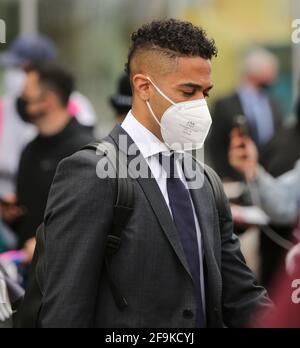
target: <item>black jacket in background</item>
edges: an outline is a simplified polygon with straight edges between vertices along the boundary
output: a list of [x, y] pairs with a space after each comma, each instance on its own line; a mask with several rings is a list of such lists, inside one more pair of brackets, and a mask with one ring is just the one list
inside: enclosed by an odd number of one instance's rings
[[[294, 168], [295, 164], [300, 158], [300, 123], [288, 128], [282, 128], [272, 140], [267, 145], [260, 161], [264, 164], [264, 168], [273, 176], [276, 177], [280, 176]], [[264, 234], [260, 234], [260, 241], [261, 267], [261, 280], [264, 286], [273, 288], [273, 279], [280, 267], [284, 268], [284, 262], [287, 251], [277, 245]], [[272, 225], [272, 229], [284, 238], [290, 240], [294, 226], [280, 226]]]
[[45, 137], [38, 135], [25, 149], [22, 154], [20, 162], [17, 180], [17, 195], [19, 204], [26, 208], [26, 215], [18, 224], [16, 229], [19, 239], [20, 247], [27, 240], [35, 236], [36, 231], [38, 227], [43, 221], [48, 195], [55, 173], [58, 163], [63, 159], [71, 155], [85, 145], [93, 140], [92, 134], [83, 126], [78, 123], [76, 119], [72, 118], [66, 127], [59, 133], [50, 137]]
[[[241, 176], [230, 166], [228, 159], [228, 153], [230, 141], [230, 134], [234, 126], [236, 116], [241, 115], [245, 115], [240, 99], [237, 93], [234, 93], [233, 95], [222, 98], [216, 101], [212, 114], [213, 120], [213, 124], [206, 147], [206, 154], [208, 157], [212, 166], [220, 176], [223, 179], [227, 178], [233, 180], [240, 180]], [[277, 102], [271, 99], [270, 100], [270, 104], [273, 116], [275, 133], [281, 127], [283, 116]]]
[[291, 127], [285, 127], [280, 130], [276, 135], [266, 146], [263, 154], [260, 160], [267, 172], [269, 172], [272, 176], [276, 177], [280, 176], [289, 171], [293, 169], [296, 163], [300, 157], [300, 123], [296, 124]]

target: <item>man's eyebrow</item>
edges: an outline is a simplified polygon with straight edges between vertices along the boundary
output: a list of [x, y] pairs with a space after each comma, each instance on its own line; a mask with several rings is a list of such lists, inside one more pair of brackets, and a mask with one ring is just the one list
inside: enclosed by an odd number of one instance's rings
[[189, 82], [190, 83], [185, 83], [179, 84], [179, 87], [186, 87], [195, 89], [203, 91], [202, 90], [208, 91], [210, 90], [215, 86], [211, 85], [208, 87], [204, 89], [203, 86], [198, 84]]

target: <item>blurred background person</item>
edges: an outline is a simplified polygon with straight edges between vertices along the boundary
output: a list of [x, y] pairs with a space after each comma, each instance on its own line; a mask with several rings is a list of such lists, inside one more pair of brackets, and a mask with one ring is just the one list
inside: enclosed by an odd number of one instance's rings
[[34, 127], [22, 121], [16, 111], [15, 102], [17, 98], [22, 92], [26, 75], [24, 69], [28, 64], [35, 63], [46, 62], [55, 58], [56, 54], [54, 47], [47, 41], [42, 40], [43, 46], [36, 50], [32, 50], [33, 46], [31, 40], [18, 39], [12, 43], [10, 49], [0, 55], [0, 64], [4, 69], [4, 94], [0, 99], [0, 195], [4, 197], [9, 194], [15, 193], [15, 178], [21, 152], [27, 143], [32, 140], [36, 133]]
[[290, 124], [288, 124], [283, 127], [277, 132], [275, 137], [266, 145], [264, 152], [260, 156], [260, 163], [262, 163], [267, 172], [273, 175], [271, 176], [277, 177], [294, 168], [295, 164], [299, 160], [300, 156], [300, 95], [295, 104], [294, 112], [295, 116], [295, 120]]
[[[256, 145], [260, 155], [261, 162], [264, 166], [278, 158], [276, 149], [272, 152], [270, 142], [274, 141], [281, 130], [284, 117], [279, 102], [270, 95], [269, 91], [276, 82], [279, 70], [279, 62], [274, 54], [263, 48], [254, 48], [247, 53], [242, 62], [242, 80], [240, 85], [234, 93], [217, 100], [214, 107], [213, 116], [213, 124], [207, 147], [208, 156], [213, 166], [224, 181], [244, 181], [242, 176], [228, 163], [228, 154], [231, 130], [242, 120], [244, 124], [243, 129]], [[259, 257], [259, 262], [255, 261], [261, 282], [267, 287], [285, 251], [257, 229], [255, 235], [252, 226], [235, 220], [235, 229], [237, 234], [243, 235], [241, 238], [246, 240], [246, 244], [250, 243], [249, 238], [257, 250], [255, 251]], [[252, 201], [246, 186], [244, 192], [237, 202], [240, 206], [252, 206]], [[272, 226], [283, 234], [290, 234], [290, 227], [281, 227]], [[283, 164], [278, 161], [277, 169]], [[250, 254], [251, 259], [258, 257]], [[264, 154], [268, 148], [268, 154]]]
[[232, 130], [231, 141], [229, 155], [229, 159], [232, 166], [243, 175], [254, 188], [259, 197], [258, 201], [262, 207], [273, 220], [279, 224], [295, 224], [298, 219], [297, 227], [291, 237], [297, 244], [290, 249], [285, 261], [286, 270], [281, 267], [277, 267], [277, 271], [273, 278], [272, 287], [273, 297], [278, 307], [276, 313], [263, 313], [259, 315], [258, 321], [254, 326], [273, 328], [295, 328], [300, 326], [300, 314], [297, 302], [299, 298], [296, 294], [299, 283], [294, 281], [300, 278], [300, 225], [299, 221], [300, 213], [300, 160], [299, 158], [294, 169], [275, 179], [260, 166], [258, 162], [258, 151], [253, 142], [248, 138], [241, 136], [238, 130]]
[[[264, 166], [266, 171], [259, 169], [259, 177], [264, 178], [258, 181], [259, 184], [256, 189], [258, 195], [261, 196], [259, 200], [270, 217], [271, 221], [270, 228], [277, 234], [287, 240], [293, 238], [293, 234], [295, 221], [295, 215], [298, 215], [298, 203], [289, 196], [285, 199], [281, 199], [277, 200], [275, 197], [276, 193], [280, 188], [279, 182], [282, 180], [290, 180], [290, 175], [286, 174], [276, 180], [272, 177], [278, 177], [293, 169], [297, 161], [300, 157], [300, 130], [298, 121], [295, 125], [282, 128], [271, 142], [266, 147], [264, 154], [265, 160], [260, 161]], [[273, 278], [281, 267], [287, 254], [286, 248], [279, 244], [274, 242], [266, 233], [260, 232], [260, 243], [259, 247], [261, 258], [261, 279], [264, 285], [268, 287], [272, 285]], [[295, 182], [292, 182], [289, 189], [281, 188], [284, 195], [290, 191], [297, 193], [297, 170], [292, 170]], [[254, 144], [248, 140], [250, 149], [252, 149], [252, 158], [257, 153], [254, 161], [253, 166], [247, 174], [249, 176], [256, 167], [258, 155], [258, 151]], [[241, 149], [241, 152], [248, 150], [243, 148], [243, 137], [237, 130], [233, 132], [233, 145], [236, 140]], [[292, 213], [291, 205], [294, 205], [294, 217], [286, 217], [283, 215], [276, 216], [276, 212], [283, 214], [287, 211], [288, 213]], [[296, 115], [298, 120], [300, 117], [299, 102], [297, 102]], [[236, 148], [231, 154], [236, 154]], [[236, 166], [237, 162], [231, 162]]]
[[[294, 248], [292, 242], [289, 252], [281, 264], [277, 254], [270, 255], [270, 250], [265, 250], [270, 259], [270, 265], [273, 261], [273, 268], [270, 276], [272, 296], [278, 307], [277, 315], [260, 316], [256, 326], [265, 327], [300, 327], [300, 319], [299, 310], [296, 303], [291, 300], [296, 287], [292, 285], [294, 280], [300, 278], [300, 158], [296, 163], [295, 168], [275, 179], [261, 167], [258, 162], [258, 151], [253, 142], [240, 134], [239, 130], [232, 130], [229, 156], [229, 160], [231, 165], [246, 178], [258, 198], [255, 203], [260, 205], [271, 218], [275, 222], [279, 225], [293, 225], [297, 226], [285, 237], [291, 240], [295, 244]], [[277, 229], [275, 233], [279, 233]]]
[[240, 175], [232, 168], [228, 162], [228, 155], [230, 133], [235, 125], [236, 118], [241, 115], [245, 115], [247, 122], [250, 136], [257, 146], [261, 153], [265, 146], [273, 137], [282, 124], [283, 118], [279, 105], [276, 100], [271, 99], [267, 92], [276, 80], [278, 72], [278, 62], [276, 57], [270, 52], [262, 48], [258, 48], [249, 52], [244, 59], [242, 70], [243, 75], [241, 84], [234, 93], [217, 100], [213, 109], [213, 124], [207, 148], [208, 154], [213, 166], [218, 173], [224, 180], [228, 181], [241, 180]]
[[258, 201], [262, 207], [274, 222], [281, 224], [290, 223], [295, 223], [299, 214], [300, 192], [300, 159], [293, 170], [276, 179], [266, 172], [258, 163], [258, 152], [256, 147], [252, 140], [240, 134], [239, 130], [233, 129], [231, 137], [231, 141], [229, 153], [229, 160], [231, 165], [246, 178], [249, 183], [256, 186], [259, 197]]
[[128, 74], [125, 73], [120, 76], [118, 83], [116, 94], [111, 97], [110, 98], [110, 104], [114, 111], [117, 122], [117, 123], [121, 124], [124, 120], [128, 113], [131, 109], [132, 105], [132, 90], [129, 77]]
[[[57, 59], [57, 51], [53, 42], [48, 38], [39, 34], [34, 34], [30, 35], [23, 35], [14, 40], [9, 49], [0, 54], [0, 64], [4, 69], [4, 95], [0, 99], [0, 198], [15, 193], [15, 180], [21, 152], [24, 148], [36, 135], [36, 130], [32, 125], [24, 121], [17, 112], [15, 105], [16, 100], [20, 95], [24, 86], [24, 82], [26, 78], [26, 70], [33, 65], [44, 64], [52, 62]], [[72, 95], [68, 106], [70, 114], [75, 117], [85, 126], [92, 131], [96, 121], [95, 111], [88, 99], [78, 92], [74, 91]]]
[[[0, 65], [12, 67], [14, 71], [18, 70], [19, 81], [22, 79], [24, 83], [24, 74], [29, 67], [53, 62], [56, 62], [58, 58], [58, 51], [53, 41], [49, 38], [41, 34], [37, 33], [35, 34], [28, 34], [17, 37], [13, 42], [9, 49], [0, 55]], [[81, 124], [93, 130], [96, 120], [96, 115], [93, 107], [87, 98], [77, 91], [73, 91], [68, 107], [71, 115], [77, 118]], [[15, 81], [17, 81], [16, 73], [14, 74]], [[19, 88], [23, 85], [19, 82]], [[13, 83], [11, 82], [10, 86], [12, 87]], [[13, 88], [17, 91], [16, 87]]]
[[31, 68], [28, 72], [24, 90], [17, 102], [17, 109], [22, 118], [36, 127], [38, 132], [37, 137], [27, 145], [21, 156], [17, 179], [17, 191], [18, 205], [23, 207], [23, 216], [17, 224], [16, 229], [20, 247], [24, 246], [29, 256], [29, 260], [34, 247], [34, 238], [37, 228], [42, 221], [49, 191], [58, 163], [64, 158], [71, 155], [89, 142], [93, 140], [91, 133], [73, 117], [69, 113], [68, 108], [70, 96], [74, 90], [74, 79], [68, 72], [55, 65], [43, 65]]
[[[276, 135], [266, 146], [259, 160], [263, 165], [264, 169], [275, 178], [279, 177], [285, 173], [291, 171], [295, 166], [300, 157], [300, 98], [298, 98], [295, 109], [295, 122], [287, 125], [281, 128]], [[272, 241], [268, 236], [261, 232], [260, 237], [260, 251], [262, 262], [261, 275], [263, 283], [267, 285], [271, 282], [277, 270], [282, 263], [286, 255], [286, 250]], [[294, 228], [294, 221], [281, 222], [280, 224], [273, 221], [271, 227], [276, 233], [286, 239], [290, 239]]]

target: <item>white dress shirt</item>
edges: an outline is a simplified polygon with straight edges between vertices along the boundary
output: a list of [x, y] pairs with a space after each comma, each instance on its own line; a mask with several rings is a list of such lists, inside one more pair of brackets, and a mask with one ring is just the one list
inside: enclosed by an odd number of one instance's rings
[[[130, 110], [121, 126], [132, 139], [139, 149], [142, 155], [145, 159], [161, 191], [172, 216], [171, 206], [170, 208], [167, 186], [167, 171], [160, 165], [158, 154], [162, 153], [166, 154], [170, 154], [169, 148], [163, 143], [151, 132], [140, 123], [134, 116]], [[196, 226], [200, 263], [200, 274], [202, 293], [202, 297], [204, 309], [204, 316], [205, 314], [205, 297], [203, 263], [203, 253], [201, 233], [199, 224], [192, 199], [191, 200]], [[179, 177], [185, 186], [188, 188], [182, 167], [177, 161], [177, 172]]]

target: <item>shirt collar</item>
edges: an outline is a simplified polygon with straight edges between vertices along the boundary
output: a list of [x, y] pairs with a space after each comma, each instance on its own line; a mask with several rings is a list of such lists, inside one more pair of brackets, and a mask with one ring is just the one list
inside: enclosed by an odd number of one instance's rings
[[121, 126], [127, 133], [132, 139], [139, 149], [144, 158], [146, 159], [156, 155], [160, 153], [170, 153], [169, 148], [162, 142], [151, 132], [139, 122], [136, 118], [132, 113], [132, 111], [130, 111]]

